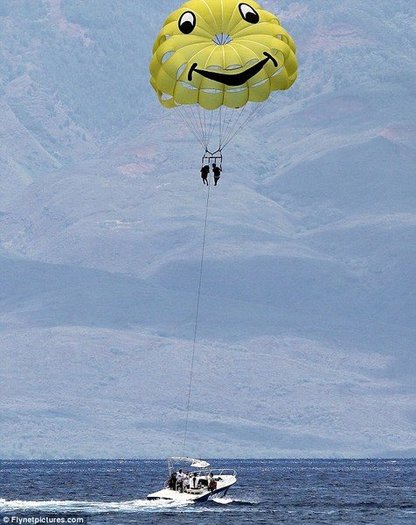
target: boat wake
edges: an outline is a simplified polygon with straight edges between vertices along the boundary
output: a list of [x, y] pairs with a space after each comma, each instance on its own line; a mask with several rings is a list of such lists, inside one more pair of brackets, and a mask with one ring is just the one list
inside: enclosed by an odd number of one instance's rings
[[128, 501], [114, 502], [92, 501], [58, 500], [35, 501], [17, 500], [10, 500], [0, 499], [0, 516], [2, 513], [19, 512], [26, 512], [31, 511], [44, 513], [95, 514], [154, 512], [165, 512], [168, 510], [177, 511], [189, 509], [193, 512], [215, 511], [215, 507], [209, 504], [224, 506], [228, 505], [235, 506], [247, 506], [256, 505], [260, 502], [245, 500], [235, 499], [228, 497], [214, 497], [209, 500], [208, 505], [199, 505], [192, 502], [179, 502], [163, 500], [153, 500], [141, 499]]
[[165, 510], [169, 508], [180, 508], [189, 506], [189, 502], [175, 502], [159, 500], [152, 501], [143, 499], [121, 502], [86, 501], [60, 500], [38, 501], [11, 500], [0, 499], [0, 515], [2, 512], [19, 511], [60, 512], [73, 513], [83, 513], [96, 514], [121, 512], [124, 513], [133, 513], [141, 511], [152, 511]]
[[211, 501], [217, 504], [223, 505], [227, 505], [231, 504], [234, 505], [247, 506], [251, 506], [258, 505], [259, 501], [235, 499], [228, 497], [223, 497], [221, 498], [211, 498], [210, 502]]
[[211, 501], [215, 503], [223, 505], [227, 505], [234, 502], [233, 501], [231, 498], [224, 498], [226, 497], [218, 498], [214, 498], [216, 497], [212, 498], [211, 497]]

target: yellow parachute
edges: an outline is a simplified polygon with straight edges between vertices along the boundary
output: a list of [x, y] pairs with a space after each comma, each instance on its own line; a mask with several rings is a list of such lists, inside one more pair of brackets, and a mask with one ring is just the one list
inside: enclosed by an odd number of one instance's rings
[[[255, 1], [241, 2], [234, 0], [189, 0], [180, 8], [169, 15], [155, 41], [150, 66], [151, 82], [164, 108], [181, 108], [181, 115], [208, 152], [212, 135], [218, 135], [218, 152], [224, 147], [252, 115], [261, 102], [265, 102], [273, 91], [289, 89], [296, 80], [297, 72], [296, 48], [293, 40], [275, 15], [263, 9]], [[245, 111], [248, 106], [253, 106], [249, 112]]]

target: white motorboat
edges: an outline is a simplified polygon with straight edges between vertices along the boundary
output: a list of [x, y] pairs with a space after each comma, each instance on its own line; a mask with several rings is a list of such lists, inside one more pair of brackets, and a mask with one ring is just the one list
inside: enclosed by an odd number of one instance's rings
[[168, 459], [168, 467], [169, 477], [162, 489], [147, 496], [148, 500], [166, 500], [179, 503], [200, 502], [207, 501], [211, 496], [224, 497], [231, 486], [237, 482], [237, 474], [235, 470], [231, 469], [225, 469], [211, 468], [209, 463], [202, 460], [185, 457], [173, 457]]

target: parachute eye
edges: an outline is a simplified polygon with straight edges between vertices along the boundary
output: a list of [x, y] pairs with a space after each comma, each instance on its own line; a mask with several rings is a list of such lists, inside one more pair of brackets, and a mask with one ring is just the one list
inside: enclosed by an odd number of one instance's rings
[[243, 19], [248, 22], [252, 24], [254, 24], [258, 23], [260, 18], [259, 15], [256, 10], [249, 5], [245, 3], [240, 3], [239, 6], [239, 10]]
[[186, 34], [190, 34], [194, 29], [196, 25], [196, 18], [194, 13], [190, 11], [186, 11], [186, 12], [182, 14], [179, 20], [178, 25], [179, 28], [182, 33]]

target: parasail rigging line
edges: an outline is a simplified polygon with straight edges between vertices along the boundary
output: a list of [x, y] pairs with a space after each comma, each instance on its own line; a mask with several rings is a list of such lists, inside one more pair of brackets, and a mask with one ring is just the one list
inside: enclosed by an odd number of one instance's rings
[[210, 193], [210, 185], [208, 185], [206, 204], [204, 224], [202, 246], [198, 285], [194, 326], [194, 330], [191, 362], [189, 380], [186, 410], [186, 415], [184, 431], [183, 450], [183, 454], [186, 455], [186, 447], [189, 423], [189, 416], [191, 401], [192, 390], [194, 369], [197, 337], [198, 333], [198, 327], [200, 307], [200, 303], [202, 283], [204, 264], [206, 242]]
[[[221, 106], [217, 112], [213, 111], [206, 111], [194, 104], [178, 106], [176, 110], [182, 121], [196, 138], [206, 151], [222, 151], [241, 131], [249, 121], [253, 119], [258, 115], [263, 113], [268, 105], [269, 99], [262, 104], [254, 103], [250, 103], [240, 108], [226, 108]], [[216, 149], [212, 150], [213, 142], [218, 141]]]
[[182, 111], [178, 109], [178, 114], [181, 119], [183, 122], [188, 128], [196, 138], [198, 142], [200, 142], [203, 146], [203, 141], [201, 141], [201, 139], [200, 134], [199, 134], [197, 129], [192, 125], [190, 121], [187, 121], [186, 117], [185, 116], [182, 112]]

